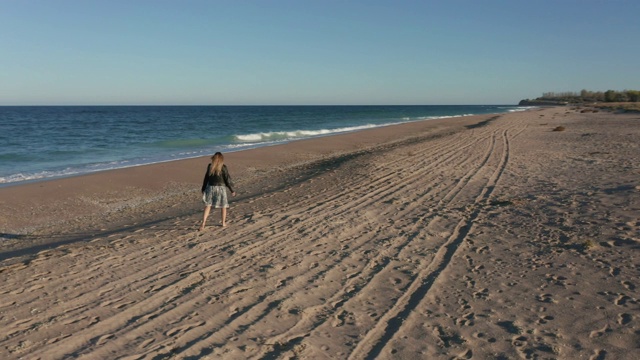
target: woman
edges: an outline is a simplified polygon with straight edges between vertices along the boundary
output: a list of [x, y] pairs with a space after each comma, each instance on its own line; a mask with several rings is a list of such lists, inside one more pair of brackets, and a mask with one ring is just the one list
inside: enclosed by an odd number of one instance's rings
[[216, 152], [211, 158], [211, 162], [207, 168], [202, 187], [203, 199], [205, 206], [202, 224], [198, 231], [203, 231], [212, 206], [221, 209], [222, 221], [222, 227], [226, 227], [226, 222], [227, 208], [229, 208], [226, 187], [231, 191], [232, 196], [237, 195], [233, 189], [233, 184], [227, 168], [224, 164], [224, 158], [221, 152]]

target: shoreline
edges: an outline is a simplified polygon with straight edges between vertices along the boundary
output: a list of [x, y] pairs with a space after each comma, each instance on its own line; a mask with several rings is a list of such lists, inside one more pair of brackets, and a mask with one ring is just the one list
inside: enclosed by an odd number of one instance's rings
[[[86, 205], [92, 203], [109, 207], [108, 200], [114, 192], [126, 189], [136, 195], [138, 202], [143, 202], [155, 192], [184, 192], [191, 188], [198, 189], [203, 165], [209, 162], [209, 155], [174, 160], [49, 179], [41, 179], [13, 185], [0, 186], [0, 213], [10, 214], [0, 221], [0, 234], [11, 235], [23, 235], [53, 225], [61, 219], [46, 214], [53, 211], [65, 213], [72, 216], [60, 217], [65, 221], [88, 214], [99, 213]], [[255, 177], [256, 173], [268, 171], [269, 167], [285, 167], [298, 166], [346, 152], [351, 152], [397, 140], [413, 135], [417, 132], [434, 133], [456, 129], [497, 116], [505, 115], [510, 113], [496, 113], [483, 115], [463, 116], [452, 118], [423, 120], [378, 127], [351, 132], [322, 136], [238, 151], [225, 152], [225, 158], [234, 178]], [[274, 152], [279, 160], [270, 159], [264, 152]], [[120, 206], [126, 206], [127, 200], [122, 200]], [[135, 200], [129, 200], [134, 207]], [[48, 205], [55, 202], [53, 208]]]
[[[221, 151], [226, 154], [245, 151], [267, 149], [273, 146], [277, 146], [286, 145], [293, 142], [318, 139], [327, 137], [344, 135], [357, 132], [370, 130], [381, 129], [391, 126], [399, 126], [419, 122], [433, 121], [455, 119], [474, 116], [498, 115], [502, 113], [496, 113], [494, 114], [474, 115], [446, 116], [430, 119], [426, 119], [380, 125], [354, 130], [345, 131], [321, 135], [316, 135], [305, 138], [295, 139], [279, 142], [269, 143], [261, 145], [249, 146], [246, 148]], [[35, 183], [53, 181], [82, 176], [89, 175], [118, 170], [128, 169], [136, 167], [155, 165], [173, 162], [207, 158], [210, 155], [200, 155], [182, 158], [162, 160], [149, 163], [143, 163], [113, 168], [96, 170], [87, 172], [31, 179], [13, 182], [0, 183], [0, 189], [9, 187], [26, 185]], [[228, 146], [228, 144], [222, 146]]]
[[[398, 113], [364, 118], [360, 115], [346, 111], [342, 116], [347, 123], [341, 127], [336, 124], [318, 128], [313, 124], [323, 121], [322, 111], [306, 120], [302, 118], [297, 130], [271, 130], [257, 126], [253, 128], [234, 127], [232, 132], [224, 131], [217, 135], [209, 137], [207, 151], [201, 147], [181, 148], [173, 145], [190, 143], [194, 146], [204, 144], [202, 139], [169, 140], [158, 134], [159, 138], [147, 145], [140, 144], [128, 146], [127, 155], [122, 154], [123, 150], [118, 144], [111, 148], [111, 158], [95, 154], [90, 150], [75, 149], [75, 153], [82, 152], [84, 161], [77, 163], [66, 163], [73, 158], [44, 156], [58, 165], [51, 169], [48, 162], [15, 163], [18, 168], [4, 169], [0, 178], [0, 187], [4, 187], [41, 181], [58, 179], [105, 171], [201, 157], [213, 149], [224, 152], [233, 152], [287, 143], [293, 141], [339, 134], [368, 129], [427, 120], [438, 120], [468, 116], [475, 113], [481, 115], [488, 111], [503, 113], [526, 110], [526, 107], [493, 105], [489, 106], [477, 106], [456, 105], [456, 115], [448, 115], [451, 111], [445, 106], [434, 106], [430, 111], [429, 106], [416, 106], [420, 111], [415, 113], [406, 106], [380, 106], [380, 113], [385, 114], [389, 111]], [[23, 151], [27, 144], [18, 147], [18, 143], [9, 146], [9, 153], [15, 152], [16, 157], [27, 156]], [[262, 114], [269, 120], [273, 115], [269, 111], [262, 110], [247, 113], [249, 117]], [[290, 115], [281, 110], [283, 116], [288, 116], [293, 120], [298, 120], [301, 111], [292, 111]], [[69, 109], [73, 120], [78, 122], [86, 120], [82, 118], [74, 119], [76, 113], [82, 114], [93, 110], [74, 111]], [[87, 143], [104, 141], [87, 134]], [[378, 107], [351, 106], [364, 112]], [[63, 139], [65, 135], [56, 136], [52, 135], [51, 140], [54, 144]], [[325, 117], [332, 119], [340, 114], [329, 112]], [[177, 112], [174, 116], [185, 116], [189, 112]], [[8, 157], [6, 166], [13, 164], [12, 159]], [[57, 117], [64, 114], [46, 113], [51, 116]], [[333, 109], [341, 107], [326, 106], [321, 108]], [[187, 138], [196, 136], [190, 133]], [[120, 112], [113, 112], [115, 117]], [[152, 152], [144, 151], [153, 148]], [[46, 143], [39, 146], [47, 147]], [[285, 117], [284, 122], [290, 121]], [[203, 108], [198, 106], [189, 108]], [[442, 115], [428, 115], [436, 113]], [[266, 108], [260, 105], [259, 109]]]
[[[54, 208], [65, 211], [45, 220], [46, 209], [20, 209], [24, 220], [41, 219], [43, 226], [23, 236], [3, 240], [0, 267], [0, 357], [4, 359], [36, 358], [59, 359], [73, 357], [150, 359], [174, 357], [208, 359], [312, 359], [591, 358], [635, 359], [640, 357], [640, 184], [640, 115], [582, 113], [561, 107], [439, 124], [420, 124], [291, 143], [265, 151], [237, 154], [225, 158], [240, 194], [232, 200], [227, 227], [216, 226], [216, 213], [203, 233], [195, 230], [203, 212], [198, 194], [207, 159], [202, 159], [53, 183], [49, 187], [25, 186], [19, 193], [35, 197], [44, 193]], [[71, 237], [75, 242], [46, 247]]]

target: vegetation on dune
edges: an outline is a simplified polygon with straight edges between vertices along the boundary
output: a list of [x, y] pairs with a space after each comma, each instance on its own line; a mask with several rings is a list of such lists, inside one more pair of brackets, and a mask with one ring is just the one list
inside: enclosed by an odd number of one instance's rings
[[608, 90], [604, 92], [598, 91], [591, 91], [582, 89], [580, 93], [572, 92], [562, 92], [558, 93], [554, 92], [547, 92], [542, 94], [544, 95], [534, 100], [541, 100], [561, 102], [571, 104], [575, 104], [599, 102], [640, 102], [640, 91], [636, 90], [626, 90], [622, 91]]
[[542, 96], [532, 100], [526, 99], [521, 101], [519, 105], [549, 105], [553, 106], [562, 105], [587, 105], [604, 110], [619, 111], [631, 111], [636, 112], [640, 111], [640, 90], [628, 90], [618, 91], [614, 90], [600, 91], [591, 91], [584, 89], [579, 92], [545, 92]]

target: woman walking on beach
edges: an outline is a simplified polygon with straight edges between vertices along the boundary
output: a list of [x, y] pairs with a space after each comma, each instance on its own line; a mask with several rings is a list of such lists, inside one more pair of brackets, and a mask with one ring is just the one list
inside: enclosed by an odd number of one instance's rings
[[226, 227], [226, 222], [227, 208], [229, 208], [226, 187], [231, 191], [232, 196], [237, 195], [233, 189], [233, 184], [227, 168], [224, 164], [224, 158], [221, 152], [216, 152], [211, 158], [211, 162], [207, 168], [202, 187], [203, 199], [205, 206], [203, 219], [199, 231], [203, 231], [212, 206], [221, 209], [221, 219], [222, 227]]

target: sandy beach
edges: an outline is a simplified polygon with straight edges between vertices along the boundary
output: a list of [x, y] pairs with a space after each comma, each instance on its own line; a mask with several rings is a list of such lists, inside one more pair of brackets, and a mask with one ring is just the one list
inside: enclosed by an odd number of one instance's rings
[[219, 212], [214, 212], [204, 233], [197, 230], [201, 216], [200, 186], [209, 158], [191, 159], [0, 188], [0, 359], [638, 359], [640, 354], [640, 114], [617, 114], [556, 107], [523, 112], [411, 123], [226, 154], [225, 158], [239, 194], [231, 199], [227, 228], [218, 227]]

